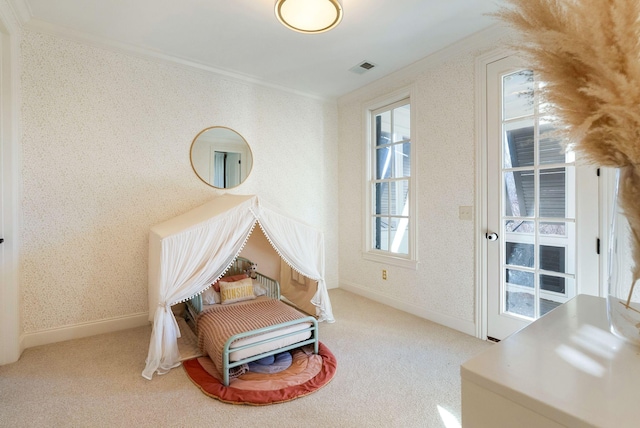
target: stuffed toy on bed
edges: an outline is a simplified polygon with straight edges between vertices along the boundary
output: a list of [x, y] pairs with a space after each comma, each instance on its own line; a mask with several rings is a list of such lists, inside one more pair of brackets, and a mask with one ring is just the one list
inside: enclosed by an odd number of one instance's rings
[[246, 271], [247, 276], [253, 279], [256, 279], [257, 277], [257, 264], [255, 263], [251, 263], [249, 267]]

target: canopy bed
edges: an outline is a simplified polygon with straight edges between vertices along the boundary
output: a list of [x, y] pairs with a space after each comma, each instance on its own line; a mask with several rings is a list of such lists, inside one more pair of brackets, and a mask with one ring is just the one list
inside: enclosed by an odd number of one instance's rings
[[[296, 272], [317, 282], [317, 289], [311, 301], [316, 311], [316, 318], [308, 317], [302, 322], [312, 324], [303, 328], [311, 337], [304, 340], [314, 343], [317, 351], [317, 322], [334, 322], [333, 315], [324, 277], [324, 245], [322, 232], [267, 207], [256, 195], [230, 195], [226, 194], [188, 212], [151, 228], [149, 240], [149, 315], [153, 325], [146, 365], [142, 373], [143, 377], [150, 380], [154, 373], [163, 374], [180, 365], [177, 339], [180, 334], [171, 306], [199, 296], [230, 270], [257, 223], [273, 247], [283, 260]], [[239, 333], [244, 337], [260, 333], [268, 333], [284, 326], [289, 327], [300, 324], [299, 320], [278, 321], [279, 326], [266, 326], [250, 333]], [[232, 351], [228, 348], [222, 352], [224, 360]], [[223, 363], [224, 371], [237, 363]], [[285, 335], [292, 336], [301, 332], [289, 331]], [[260, 358], [264, 353], [244, 359]]]
[[314, 353], [318, 353], [318, 335], [317, 320], [280, 301], [279, 283], [255, 270], [249, 275], [253, 263], [246, 258], [238, 257], [224, 276], [201, 294], [196, 295], [186, 302], [186, 315], [193, 319], [200, 348], [210, 357], [222, 378], [223, 385], [228, 386], [231, 379], [243, 374], [251, 362], [261, 360], [269, 356], [282, 355], [285, 351], [313, 343]]

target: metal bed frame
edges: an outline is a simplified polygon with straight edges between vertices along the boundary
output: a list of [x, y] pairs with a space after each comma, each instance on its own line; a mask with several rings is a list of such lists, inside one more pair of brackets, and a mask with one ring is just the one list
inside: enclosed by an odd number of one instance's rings
[[[273, 355], [310, 344], [314, 344], [314, 353], [318, 355], [318, 323], [315, 317], [309, 316], [299, 319], [237, 334], [227, 340], [222, 351], [223, 361], [223, 384], [229, 387], [229, 369]], [[233, 362], [230, 361], [230, 353], [247, 349], [303, 333], [308, 331], [312, 333], [310, 338], [284, 347], [262, 353]], [[284, 328], [303, 323], [312, 323], [307, 328], [255, 342], [247, 345], [231, 348], [231, 344], [237, 340], [251, 336], [272, 332]], [[278, 281], [256, 272], [256, 278], [267, 290], [267, 296], [274, 299], [280, 300], [280, 286]], [[186, 309], [188, 316], [192, 318], [197, 334], [197, 315], [203, 310], [202, 295], [196, 295], [186, 302]], [[225, 275], [232, 275], [244, 273], [251, 267], [252, 261], [239, 256], [233, 263]]]

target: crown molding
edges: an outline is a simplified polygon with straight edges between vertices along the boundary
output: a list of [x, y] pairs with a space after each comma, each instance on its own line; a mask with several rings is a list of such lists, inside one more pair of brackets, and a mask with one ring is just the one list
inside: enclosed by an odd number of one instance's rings
[[0, 11], [2, 15], [2, 23], [10, 35], [14, 36], [19, 36], [26, 18], [26, 20], [30, 19], [30, 11], [24, 0], [0, 0]]
[[501, 38], [513, 34], [510, 29], [502, 24], [498, 23], [473, 34], [441, 49], [401, 69], [386, 75], [366, 85], [338, 98], [338, 104], [344, 104], [373, 96], [378, 91], [391, 85], [406, 85], [418, 75], [439, 66], [448, 61], [462, 54], [485, 48], [492, 43], [497, 43]]
[[276, 84], [248, 75], [212, 66], [193, 60], [166, 53], [156, 50], [110, 39], [67, 28], [34, 18], [24, 24], [24, 28], [34, 32], [55, 36], [91, 46], [97, 48], [125, 54], [154, 62], [173, 65], [191, 71], [196, 70], [211, 74], [237, 82], [255, 85], [321, 101], [335, 101], [335, 98], [325, 97], [317, 94], [300, 91]]

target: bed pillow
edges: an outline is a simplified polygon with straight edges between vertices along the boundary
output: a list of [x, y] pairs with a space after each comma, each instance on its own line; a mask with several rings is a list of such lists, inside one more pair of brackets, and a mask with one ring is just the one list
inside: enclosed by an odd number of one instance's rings
[[259, 297], [267, 294], [267, 288], [261, 284], [258, 280], [254, 279], [253, 280], [253, 287], [255, 296]]
[[207, 305], [215, 304], [219, 304], [220, 302], [220, 293], [215, 291], [214, 287], [212, 286], [205, 290], [202, 294], [202, 299], [204, 304], [209, 304]]
[[254, 299], [256, 298], [253, 287], [253, 283], [251, 278], [247, 278], [232, 282], [219, 281], [220, 287], [221, 304], [227, 304], [241, 301]]
[[219, 283], [220, 281], [229, 282], [233, 282], [238, 281], [242, 279], [248, 278], [248, 274], [236, 274], [238, 275], [227, 276], [220, 278], [220, 280], [216, 282], [212, 285], [216, 292], [220, 292], [220, 288]]

